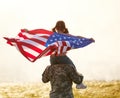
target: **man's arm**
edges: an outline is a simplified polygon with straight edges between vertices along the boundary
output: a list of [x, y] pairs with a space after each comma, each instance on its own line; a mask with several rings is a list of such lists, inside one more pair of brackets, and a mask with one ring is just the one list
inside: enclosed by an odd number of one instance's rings
[[45, 83], [49, 82], [49, 72], [48, 74], [49, 70], [49, 67], [51, 66], [47, 66], [45, 70], [42, 75], [42, 81]]
[[72, 67], [72, 66], [68, 65], [70, 66], [69, 72], [69, 76], [74, 83], [78, 84], [82, 83], [83, 79], [83, 76], [76, 71], [77, 70]]

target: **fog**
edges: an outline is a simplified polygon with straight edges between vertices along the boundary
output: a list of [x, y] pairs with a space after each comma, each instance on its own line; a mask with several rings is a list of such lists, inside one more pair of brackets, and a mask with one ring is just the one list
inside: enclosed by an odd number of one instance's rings
[[84, 80], [120, 80], [120, 59], [119, 61], [120, 55], [120, 46], [119, 42], [120, 36], [120, 8], [119, 3], [120, 5], [120, 0], [59, 0], [61, 1], [53, 0], [15, 0], [1, 0], [0, 3], [0, 55], [0, 82], [37, 82], [41, 81], [41, 76], [46, 66], [50, 64], [49, 61], [49, 57], [44, 57], [40, 59], [33, 63], [32, 63], [20, 54], [18, 50], [14, 47], [9, 46], [3, 38], [4, 37], [14, 37], [17, 35], [21, 28], [33, 29], [42, 28], [49, 30], [54, 27], [57, 20], [64, 20], [68, 29], [71, 34], [75, 35], [79, 35], [91, 38], [91, 37], [95, 39], [95, 43], [93, 43], [83, 48], [72, 50], [68, 52], [68, 56], [72, 59], [78, 71], [84, 75]]

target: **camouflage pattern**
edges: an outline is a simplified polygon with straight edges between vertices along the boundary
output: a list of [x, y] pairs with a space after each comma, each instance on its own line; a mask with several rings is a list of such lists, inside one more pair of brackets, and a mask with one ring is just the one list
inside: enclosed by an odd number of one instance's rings
[[75, 84], [80, 84], [83, 80], [83, 76], [82, 76], [77, 72], [76, 71], [74, 67], [67, 64], [55, 64], [57, 65], [53, 65], [47, 66], [45, 70], [42, 75], [42, 80], [45, 84], [46, 83], [50, 81], [51, 85], [51, 87], [50, 98], [74, 98], [72, 90], [72, 82], [77, 83]]

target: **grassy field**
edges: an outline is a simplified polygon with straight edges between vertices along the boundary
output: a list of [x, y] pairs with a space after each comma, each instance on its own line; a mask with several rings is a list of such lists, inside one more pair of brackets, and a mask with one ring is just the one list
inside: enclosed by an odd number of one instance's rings
[[[18, 83], [1, 83], [0, 86], [0, 98], [50, 98], [48, 97], [49, 95], [50, 87], [49, 83], [45, 84], [41, 83], [26, 83], [22, 84]], [[87, 89], [79, 89], [79, 90], [75, 88], [75, 83], [73, 86], [73, 90], [75, 98], [120, 98], [120, 81], [108, 81], [110, 82], [102, 81], [85, 81], [84, 83], [87, 85]]]

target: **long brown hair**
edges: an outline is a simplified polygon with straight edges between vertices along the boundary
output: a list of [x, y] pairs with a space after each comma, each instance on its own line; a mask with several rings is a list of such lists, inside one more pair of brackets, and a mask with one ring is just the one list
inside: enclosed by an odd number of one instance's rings
[[56, 25], [55, 26], [52, 30], [53, 32], [57, 32], [60, 33], [58, 32], [67, 33], [65, 34], [69, 33], [68, 29], [66, 28], [65, 23], [64, 21], [57, 21]]

